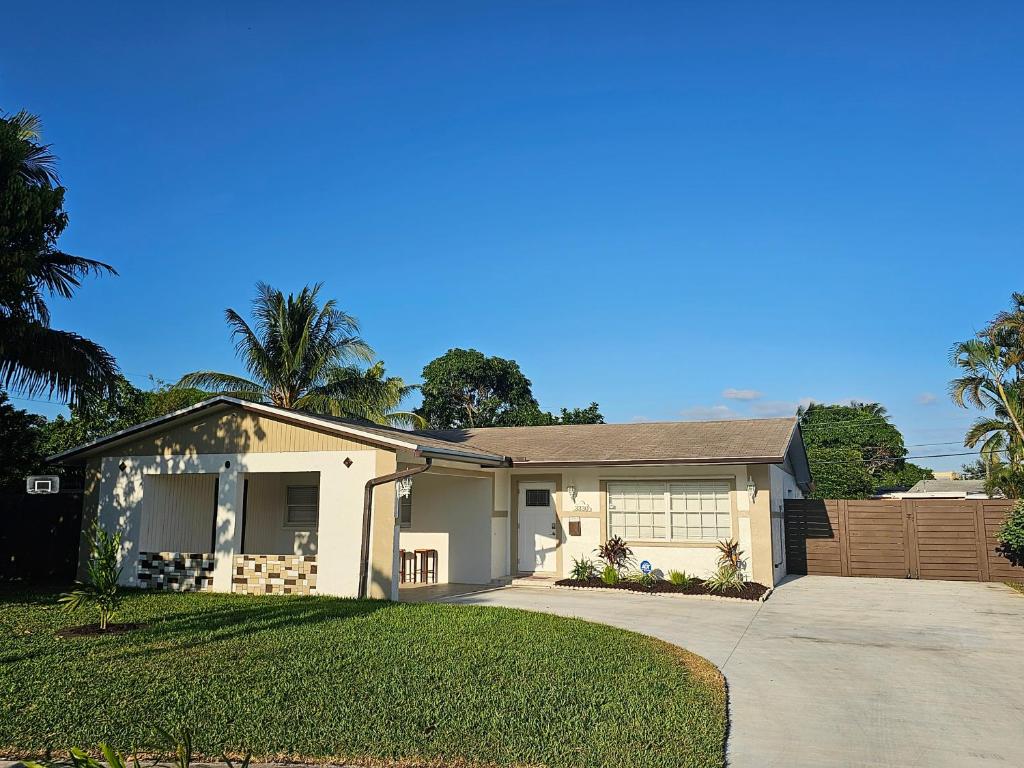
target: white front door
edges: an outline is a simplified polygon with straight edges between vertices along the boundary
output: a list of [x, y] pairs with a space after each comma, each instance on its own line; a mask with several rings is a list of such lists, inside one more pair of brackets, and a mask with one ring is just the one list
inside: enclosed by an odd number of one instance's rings
[[522, 573], [545, 572], [554, 572], [556, 568], [555, 550], [557, 545], [556, 524], [553, 483], [524, 483], [519, 486], [518, 515], [519, 528], [518, 543], [518, 571]]

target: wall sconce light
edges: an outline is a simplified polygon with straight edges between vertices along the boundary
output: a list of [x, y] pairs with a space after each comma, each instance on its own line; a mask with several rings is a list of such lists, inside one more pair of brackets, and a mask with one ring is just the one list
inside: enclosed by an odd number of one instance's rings
[[753, 504], [756, 498], [757, 488], [755, 483], [753, 479], [748, 477], [748, 481], [746, 487], [750, 500]]
[[412, 477], [400, 478], [396, 483], [396, 488], [399, 498], [407, 498], [411, 495], [412, 483]]
[[567, 487], [566, 490], [570, 496], [573, 502], [575, 503], [577, 496], [578, 491], [574, 483], [570, 483]]

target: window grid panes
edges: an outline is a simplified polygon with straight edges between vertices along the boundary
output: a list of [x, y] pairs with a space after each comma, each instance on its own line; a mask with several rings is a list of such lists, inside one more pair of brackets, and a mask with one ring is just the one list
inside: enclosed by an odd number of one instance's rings
[[550, 506], [550, 491], [547, 489], [526, 489], [525, 493], [526, 495], [525, 501], [527, 507], [546, 507]]
[[286, 524], [290, 526], [307, 526], [316, 527], [318, 520], [318, 486], [287, 486], [287, 495]]
[[607, 488], [607, 502], [609, 533], [630, 540], [715, 540], [732, 537], [730, 487], [727, 481], [710, 481], [647, 482], [609, 482]]

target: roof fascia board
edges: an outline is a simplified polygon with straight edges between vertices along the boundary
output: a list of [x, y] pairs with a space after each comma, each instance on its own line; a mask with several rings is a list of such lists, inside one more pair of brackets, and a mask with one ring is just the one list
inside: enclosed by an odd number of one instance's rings
[[771, 456], [769, 457], [738, 457], [704, 458], [635, 459], [570, 461], [546, 460], [542, 461], [512, 460], [512, 467], [550, 467], [573, 466], [606, 466], [653, 465], [715, 465], [738, 464], [781, 464], [785, 457]]

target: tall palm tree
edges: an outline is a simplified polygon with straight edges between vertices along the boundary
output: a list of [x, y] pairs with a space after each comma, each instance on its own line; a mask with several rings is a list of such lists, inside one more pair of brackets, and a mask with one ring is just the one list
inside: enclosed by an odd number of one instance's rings
[[63, 207], [64, 189], [59, 185], [49, 145], [38, 145], [39, 120], [23, 111], [11, 117], [0, 116], [0, 245], [0, 386], [31, 396], [42, 394], [76, 401], [85, 389], [108, 393], [116, 384], [118, 369], [113, 357], [99, 345], [75, 333], [51, 328], [47, 301], [52, 295], [70, 299], [87, 275], [117, 274], [109, 264], [71, 255], [58, 250], [55, 243], [68, 223]]
[[[983, 410], [993, 409], [998, 419], [1006, 424], [1008, 441], [1024, 444], [1024, 412], [1021, 393], [1024, 382], [1017, 378], [1015, 371], [1019, 362], [1016, 351], [1004, 347], [989, 335], [984, 334], [980, 337], [961, 342], [954, 346], [950, 354], [951, 363], [964, 371], [964, 375], [953, 380], [950, 385], [950, 395], [957, 405], [965, 408], [971, 405]], [[984, 419], [972, 428], [970, 435], [981, 429], [979, 425]], [[976, 437], [988, 433], [991, 429], [977, 432]]]
[[283, 407], [345, 417], [366, 419], [381, 423], [415, 423], [407, 414], [392, 411], [411, 390], [400, 378], [384, 377], [383, 363], [378, 363], [364, 371], [354, 362], [372, 360], [373, 352], [359, 335], [358, 320], [339, 309], [334, 299], [320, 304], [321, 284], [306, 287], [297, 295], [287, 295], [260, 281], [253, 304], [254, 329], [233, 309], [226, 310], [225, 315], [249, 378], [213, 371], [198, 371], [184, 375], [176, 386], [196, 388]]

